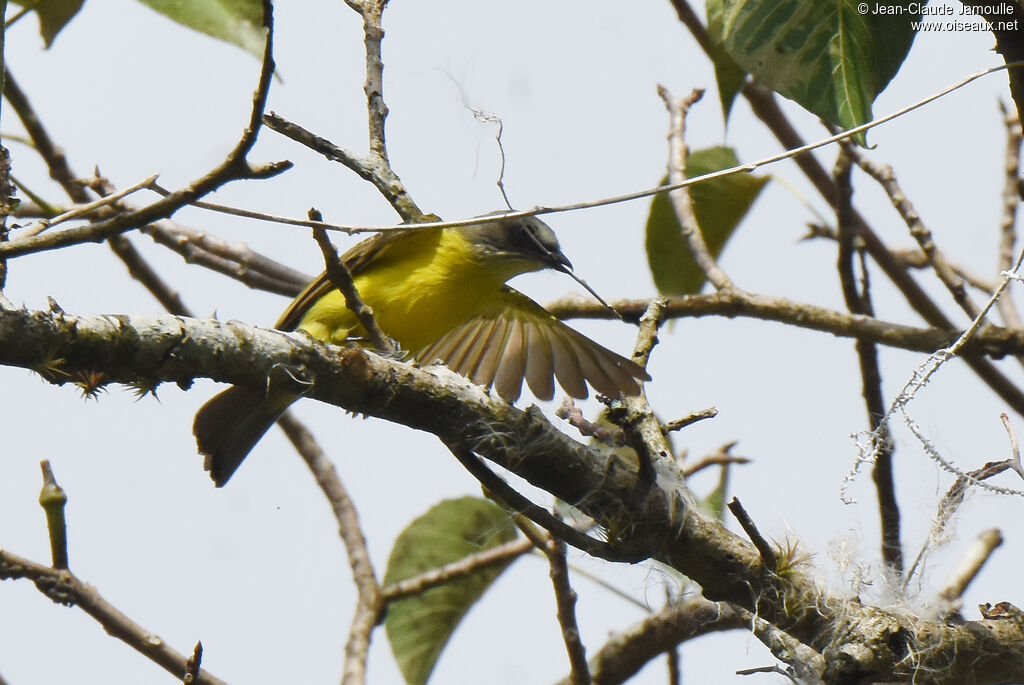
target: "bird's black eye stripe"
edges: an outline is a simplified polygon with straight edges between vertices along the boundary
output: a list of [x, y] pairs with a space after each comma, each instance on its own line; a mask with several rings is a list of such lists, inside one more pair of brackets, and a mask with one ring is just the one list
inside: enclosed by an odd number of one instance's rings
[[522, 231], [516, 231], [516, 242], [521, 242], [525, 246], [534, 247], [542, 254], [551, 258], [555, 257], [556, 250], [553, 250], [551, 246], [546, 245], [542, 239], [538, 234], [539, 229], [536, 225], [530, 222], [524, 222], [516, 225]]

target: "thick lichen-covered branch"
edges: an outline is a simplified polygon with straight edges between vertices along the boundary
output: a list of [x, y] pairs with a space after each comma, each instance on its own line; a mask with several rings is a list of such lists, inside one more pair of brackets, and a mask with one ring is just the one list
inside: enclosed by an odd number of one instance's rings
[[677, 465], [669, 459], [656, 460], [654, 483], [640, 479], [635, 461], [621, 460], [574, 441], [533, 410], [521, 411], [441, 367], [421, 368], [379, 357], [354, 346], [338, 350], [296, 335], [230, 323], [169, 316], [73, 316], [61, 311], [28, 311], [6, 305], [0, 309], [0, 364], [38, 369], [55, 382], [74, 370], [103, 371], [113, 382], [171, 381], [186, 385], [199, 375], [238, 384], [263, 385], [270, 374], [294, 379], [309, 396], [354, 411], [434, 433], [446, 441], [471, 446], [474, 452], [583, 510], [609, 532], [609, 543], [644, 551], [646, 556], [668, 564], [700, 583], [707, 598], [739, 605], [824, 656], [827, 680], [848, 682], [927, 675], [935, 682], [963, 682], [968, 670], [976, 683], [1024, 679], [1024, 655], [1019, 648], [1024, 631], [1016, 622], [994, 618], [954, 625], [923, 620], [831, 594], [797, 566], [766, 569], [753, 546], [690, 507], [682, 517], [672, 509], [685, 485]]

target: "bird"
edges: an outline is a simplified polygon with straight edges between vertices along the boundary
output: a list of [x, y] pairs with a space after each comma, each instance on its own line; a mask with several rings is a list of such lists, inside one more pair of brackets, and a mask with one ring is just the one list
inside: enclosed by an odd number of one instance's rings
[[[587, 398], [589, 383], [597, 392], [611, 397], [635, 395], [650, 377], [640, 365], [614, 352], [569, 327], [531, 299], [505, 283], [516, 275], [548, 269], [571, 274], [572, 267], [550, 226], [532, 215], [503, 218], [480, 217], [480, 223], [440, 228], [405, 228], [377, 234], [356, 244], [340, 258], [352, 277], [361, 300], [371, 308], [378, 327], [416, 362], [426, 364], [439, 361], [475, 383], [492, 389], [504, 400], [513, 404], [519, 397], [524, 379], [536, 399], [549, 400], [555, 395], [554, 378], [572, 398]], [[225, 485], [257, 442], [298, 396], [263, 386], [235, 385], [213, 397], [198, 410], [192, 427], [199, 451], [205, 457], [204, 466], [217, 487]], [[333, 344], [357, 343], [372, 348], [367, 333], [326, 271], [312, 281], [291, 303], [273, 327], [285, 331], [303, 331], [317, 340]]]

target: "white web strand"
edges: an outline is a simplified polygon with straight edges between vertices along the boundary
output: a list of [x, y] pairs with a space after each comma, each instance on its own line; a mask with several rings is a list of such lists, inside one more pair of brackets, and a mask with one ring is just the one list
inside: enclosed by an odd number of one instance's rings
[[920, 444], [925, 454], [942, 468], [974, 485], [996, 494], [1024, 496], [1024, 490], [995, 486], [973, 478], [958, 467], [950, 460], [942, 456], [936, 448], [923, 434], [918, 425], [907, 411], [907, 406], [947, 361], [957, 356], [963, 347], [982, 326], [986, 315], [995, 304], [1012, 281], [1024, 281], [1019, 272], [1024, 256], [1024, 249], [1018, 253], [1013, 270], [1000, 273], [1001, 281], [972, 323], [950, 347], [939, 349], [918, 366], [893, 400], [875, 430], [858, 432], [851, 435], [857, 447], [857, 457], [852, 468], [843, 479], [840, 489], [840, 497], [844, 504], [852, 504], [857, 501], [847, 493], [863, 466], [875, 463], [883, 446], [883, 429], [895, 413], [899, 412], [908, 428]]

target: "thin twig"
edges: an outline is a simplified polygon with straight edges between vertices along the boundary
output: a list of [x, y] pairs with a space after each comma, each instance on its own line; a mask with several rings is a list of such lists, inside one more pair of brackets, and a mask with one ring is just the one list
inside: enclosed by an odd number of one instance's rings
[[65, 508], [68, 499], [65, 492], [57, 483], [49, 461], [43, 459], [41, 466], [43, 477], [43, 485], [38, 501], [45, 511], [51, 550], [52, 564], [55, 569], [68, 569], [68, 556]]
[[[264, 116], [264, 122], [267, 127], [301, 144], [331, 160], [340, 163], [374, 185], [396, 210], [404, 222], [419, 222], [424, 216], [392, 169], [386, 158], [380, 158], [376, 154], [360, 155], [348, 151], [292, 122], [272, 112]], [[310, 226], [310, 223], [289, 219], [281, 221], [279, 216], [261, 215], [253, 218], [284, 223]], [[323, 223], [322, 227], [328, 230], [342, 230], [347, 233], [372, 232], [375, 231], [346, 230], [336, 225]], [[207, 208], [230, 213], [245, 211], [221, 206]]]
[[[55, 602], [70, 606], [77, 606], [97, 621], [108, 634], [120, 640], [165, 669], [177, 679], [181, 679], [187, 668], [187, 656], [171, 648], [164, 640], [133, 621], [104, 599], [95, 588], [82, 581], [69, 571], [45, 566], [0, 549], [0, 579], [10, 579], [25, 578], [31, 580], [41, 592]], [[203, 670], [196, 681], [197, 685], [224, 685], [224, 681]]]
[[[653, 484], [656, 480], [655, 461], [662, 456], [667, 457], [671, 454], [670, 445], [646, 398], [645, 392], [641, 390], [637, 395], [622, 398], [619, 402], [611, 405], [608, 415], [610, 419], [623, 428], [627, 443], [635, 452], [638, 463], [638, 474], [642, 483]], [[655, 298], [649, 301], [639, 321], [640, 325], [633, 351], [633, 359], [645, 366], [654, 347], [658, 341], [657, 332], [664, 319], [665, 303], [664, 298]]]
[[225, 241], [203, 231], [187, 227], [166, 219], [154, 222], [141, 228], [141, 232], [150, 236], [155, 242], [168, 248], [182, 256], [186, 262], [196, 264], [228, 276], [250, 287], [291, 297], [297, 296], [313, 277], [289, 267], [252, 250], [245, 243]]
[[948, 605], [950, 612], [959, 610], [962, 603], [962, 597], [968, 586], [976, 577], [992, 554], [1003, 542], [1003, 537], [999, 529], [993, 528], [980, 533], [959, 564], [954, 570], [946, 585], [938, 594], [939, 598]]
[[610, 424], [590, 421], [585, 417], [580, 409], [576, 407], [572, 397], [566, 397], [563, 402], [555, 411], [555, 416], [566, 421], [580, 432], [583, 436], [593, 438], [603, 444], [614, 447], [621, 447], [627, 444], [625, 434], [620, 427]]
[[[955, 275], [961, 279], [968, 285], [987, 294], [998, 287], [998, 281], [984, 277], [962, 264], [947, 259], [947, 262]], [[932, 269], [932, 265], [927, 255], [918, 247], [910, 248], [891, 248], [890, 253], [904, 267], [912, 269]], [[830, 227], [817, 223], [811, 223], [809, 227], [809, 232], [805, 239], [822, 238], [837, 240], [837, 232]]]
[[[862, 339], [900, 349], [929, 352], [950, 344], [963, 333], [963, 329], [917, 327], [838, 311], [781, 297], [746, 292], [737, 290], [667, 298], [664, 313], [665, 319], [694, 318], [706, 316], [745, 317], [788, 324], [800, 328], [825, 332], [841, 337]], [[964, 349], [973, 354], [991, 354], [997, 356], [1024, 353], [1024, 331], [1003, 329], [985, 329], [975, 332]], [[546, 302], [545, 309], [562, 319], [608, 319], [611, 315], [601, 306], [572, 297]], [[646, 309], [649, 300], [616, 300], [612, 305], [630, 321], [637, 321]]]
[[[883, 562], [898, 576], [903, 574], [903, 562], [901, 540], [901, 524], [892, 466], [894, 446], [885, 417], [885, 405], [877, 349], [872, 342], [857, 340], [856, 347], [869, 430], [878, 436], [878, 447], [872, 473], [878, 500], [882, 543], [881, 548]], [[834, 179], [838, 193], [836, 211], [837, 217], [838, 249], [837, 266], [845, 302], [852, 315], [874, 316], [869, 286], [868, 272], [859, 238], [858, 225], [854, 222], [852, 200], [851, 164], [857, 157], [852, 145], [843, 143], [836, 163]], [[858, 289], [854, 272], [855, 251], [860, 255], [861, 285]]]
[[1022, 478], [1024, 478], [1024, 467], [1021, 460], [1021, 452], [1018, 439], [1007, 414], [1001, 412], [1000, 418], [1008, 435], [1011, 451], [1011, 456], [1009, 460], [1009, 467], [1017, 473]]
[[927, 539], [918, 552], [913, 563], [904, 578], [904, 587], [908, 587], [914, 575], [928, 553], [943, 538], [946, 528], [965, 499], [968, 489], [973, 485], [982, 485], [984, 481], [1013, 468], [1014, 457], [1010, 459], [987, 463], [981, 467], [958, 477], [943, 497], [937, 508], [937, 512]]
[[[1011, 270], [1016, 252], [1016, 222], [1020, 199], [1020, 152], [1024, 133], [1015, 110], [1008, 109], [1000, 99], [999, 106], [1003, 114], [1007, 138], [1004, 172], [1003, 209], [1000, 225], [1000, 241], [997, 264], [998, 272]], [[998, 306], [1005, 325], [1015, 328], [1024, 326], [1013, 300], [1012, 291], [1007, 291], [999, 301]]]
[[388, 0], [346, 0], [347, 4], [361, 15], [363, 21], [366, 75], [364, 89], [367, 102], [369, 149], [369, 160], [372, 170], [371, 180], [405, 222], [416, 222], [422, 220], [424, 215], [414, 202], [390, 164], [385, 138], [386, 128], [385, 124], [389, 110], [384, 97], [384, 64], [382, 58], [382, 43], [384, 32], [381, 19]]
[[[0, 258], [6, 258], [88, 242], [97, 242], [169, 216], [182, 207], [198, 200], [203, 196], [233, 180], [267, 178], [285, 170], [290, 164], [282, 163], [254, 166], [245, 159], [256, 140], [274, 71], [272, 6], [270, 0], [264, 0], [264, 17], [267, 34], [259, 83], [254, 95], [248, 125], [238, 142], [221, 163], [205, 175], [182, 188], [142, 208], [84, 226], [23, 238], [6, 243], [0, 243]], [[73, 197], [77, 203], [90, 200]], [[12, 94], [7, 92], [8, 99], [13, 105]]]
[[730, 450], [738, 443], [734, 441], [723, 445], [713, 453], [702, 458], [696, 462], [687, 464], [683, 469], [683, 473], [687, 478], [704, 469], [715, 465], [744, 464], [750, 463], [750, 459], [746, 457], [731, 455]]
[[[590, 669], [595, 682], [605, 685], [615, 685], [627, 682], [648, 663], [659, 655], [670, 651], [680, 644], [710, 633], [745, 628], [748, 624], [743, 615], [727, 603], [712, 602], [699, 596], [693, 596], [675, 602], [611, 637], [593, 656], [590, 663]], [[572, 685], [567, 677], [556, 685]]]
[[851, 146], [847, 146], [848, 153], [853, 155], [859, 167], [875, 180], [883, 189], [909, 230], [911, 236], [915, 239], [926, 256], [935, 273], [964, 312], [971, 318], [978, 316], [979, 308], [967, 292], [964, 281], [957, 273], [944, 254], [936, 245], [932, 234], [902, 190], [891, 166], [877, 164], [865, 158]]
[[516, 524], [528, 539], [548, 558], [549, 572], [556, 598], [556, 614], [570, 663], [570, 680], [573, 685], [590, 685], [591, 676], [587, 662], [585, 649], [582, 643], [575, 611], [577, 594], [570, 584], [567, 557], [567, 549], [565, 543], [548, 533], [537, 530], [530, 521], [523, 516], [519, 515], [513, 518]]
[[432, 588], [469, 575], [491, 566], [506, 564], [535, 549], [533, 542], [526, 538], [520, 538], [481, 552], [469, 555], [456, 561], [385, 586], [380, 591], [381, 600], [385, 604], [422, 593]]
[[[372, 309], [362, 301], [349, 270], [340, 260], [336, 250], [323, 229], [313, 228], [313, 235], [324, 257], [327, 274], [331, 282], [343, 295], [348, 309], [355, 315], [366, 332], [374, 348], [386, 355], [395, 355], [399, 346], [381, 330], [375, 319]], [[319, 212], [310, 209], [310, 218], [319, 218]]]
[[183, 685], [193, 685], [199, 681], [199, 677], [201, 666], [203, 650], [201, 641], [198, 641], [195, 645], [192, 656], [186, 661], [186, 671], [183, 680]]
[[734, 497], [727, 506], [758, 551], [765, 569], [773, 573], [777, 567], [777, 555], [773, 546], [763, 537], [755, 524], [738, 499]]
[[579, 531], [553, 516], [543, 508], [533, 503], [516, 491], [490, 469], [470, 450], [453, 443], [445, 443], [448, 448], [460, 462], [487, 490], [491, 496], [500, 501], [508, 508], [523, 515], [561, 539], [592, 556], [611, 561], [635, 562], [641, 560], [631, 550], [593, 538]]
[[293, 418], [288, 411], [278, 419], [278, 424], [310, 469], [329, 502], [339, 526], [339, 533], [346, 548], [358, 595], [357, 605], [352, 621], [345, 651], [346, 656], [342, 680], [343, 685], [358, 685], [365, 683], [368, 653], [372, 631], [376, 625], [382, 605], [381, 590], [375, 574], [356, 508], [339, 478], [333, 465], [305, 426]]
[[663, 425], [663, 431], [667, 433], [677, 431], [700, 421], [717, 417], [718, 412], [715, 407], [709, 407], [704, 409], [693, 412], [683, 417], [671, 421]]
[[[732, 281], [719, 266], [706, 243], [695, 213], [689, 192], [684, 186], [668, 192], [676, 217], [682, 228], [682, 234], [696, 262], [711, 284], [718, 290], [734, 288]], [[685, 139], [685, 125], [689, 109], [703, 97], [704, 90], [694, 90], [688, 97], [676, 99], [663, 87], [659, 87], [658, 91], [669, 113], [669, 160], [668, 169], [669, 181], [673, 184], [678, 184], [686, 178], [686, 164], [688, 149]]]
[[[667, 302], [666, 298], [653, 298], [648, 304], [639, 320], [639, 327], [632, 354], [633, 360], [642, 366], [646, 366], [653, 350], [659, 341], [658, 332], [665, 319], [665, 311]], [[606, 309], [615, 309], [607, 305], [605, 305]]]
[[155, 174], [123, 189], [104, 196], [94, 201], [83, 204], [79, 204], [65, 212], [51, 218], [45, 218], [40, 221], [37, 226], [27, 229], [24, 236], [34, 236], [60, 223], [84, 216], [90, 212], [100, 208], [110, 206], [116, 203], [121, 199], [139, 190], [152, 187], [159, 175]]
[[772, 673], [784, 676], [795, 685], [799, 685], [799, 681], [790, 673], [777, 665], [769, 665], [771, 666], [756, 667], [745, 669], [737, 670], [736, 675], [746, 676], [747, 675], [754, 675], [766, 673]]

